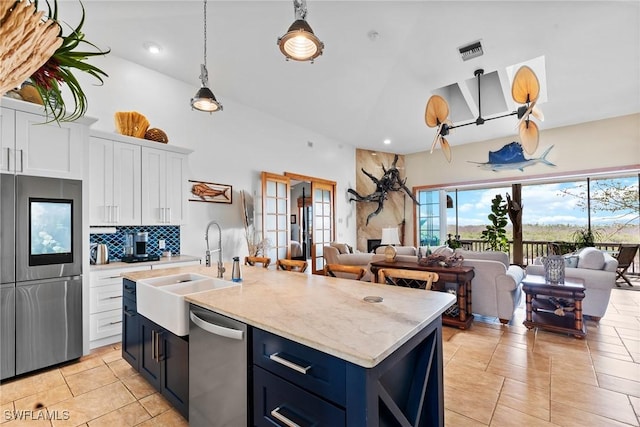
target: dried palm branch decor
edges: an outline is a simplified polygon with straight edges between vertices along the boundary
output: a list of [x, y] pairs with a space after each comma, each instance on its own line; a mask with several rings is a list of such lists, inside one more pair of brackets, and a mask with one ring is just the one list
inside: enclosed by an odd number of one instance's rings
[[[62, 26], [58, 18], [58, 2], [53, 0], [53, 9], [48, 0], [45, 0], [48, 12], [47, 19], [43, 22], [44, 11], [37, 12], [38, 0], [0, 0], [0, 57], [4, 67], [5, 57], [12, 57], [6, 64], [28, 64], [22, 68], [24, 72], [11, 77], [7, 91], [26, 80], [33, 84], [42, 98], [45, 110], [51, 121], [75, 121], [86, 113], [88, 102], [85, 94], [74, 73], [78, 71], [87, 73], [103, 84], [103, 78], [108, 76], [104, 71], [86, 62], [89, 58], [108, 54], [110, 50], [102, 51], [86, 39], [82, 30], [85, 18], [84, 4], [79, 0], [82, 11], [81, 20], [75, 28], [69, 27], [70, 33], [64, 36]], [[66, 105], [62, 93], [64, 85], [68, 86], [73, 102], [73, 108]], [[5, 84], [1, 84], [0, 94], [4, 94]], [[83, 50], [86, 45], [96, 50]], [[12, 37], [5, 37], [5, 30]], [[23, 20], [30, 21], [29, 27]], [[0, 76], [6, 75], [2, 69]], [[43, 33], [39, 36], [33, 33]], [[20, 53], [14, 57], [19, 49]]]
[[15, 88], [24, 82], [46, 62], [63, 43], [63, 39], [60, 35], [60, 27], [54, 19], [43, 20], [44, 11], [37, 11], [37, 2], [6, 0], [0, 0], [0, 96]]

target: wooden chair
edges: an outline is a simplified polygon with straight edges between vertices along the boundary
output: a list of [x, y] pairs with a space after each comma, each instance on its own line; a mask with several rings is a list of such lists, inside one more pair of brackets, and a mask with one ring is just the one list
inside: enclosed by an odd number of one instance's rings
[[246, 256], [244, 259], [244, 264], [246, 265], [253, 266], [256, 264], [262, 264], [263, 268], [268, 268], [272, 260], [268, 257], [266, 257]]
[[[640, 245], [621, 244], [619, 247], [618, 254], [616, 258], [618, 261], [618, 265], [616, 273], [617, 274], [616, 281], [621, 278], [626, 282], [628, 286], [633, 286], [629, 279], [625, 275], [628, 268], [633, 264], [635, 257]], [[620, 286], [617, 282], [616, 286]]]
[[[324, 268], [324, 275], [332, 277], [342, 277], [356, 280], [360, 280], [365, 275], [366, 271], [363, 267], [353, 265], [331, 264], [326, 264]], [[340, 276], [336, 276], [336, 272], [344, 274]]]
[[305, 271], [308, 265], [306, 261], [301, 260], [281, 259], [276, 260], [276, 268], [281, 270], [303, 272]]
[[378, 282], [383, 284], [407, 287], [430, 290], [433, 282], [437, 282], [439, 278], [438, 273], [424, 271], [388, 268], [383, 268], [378, 271]]

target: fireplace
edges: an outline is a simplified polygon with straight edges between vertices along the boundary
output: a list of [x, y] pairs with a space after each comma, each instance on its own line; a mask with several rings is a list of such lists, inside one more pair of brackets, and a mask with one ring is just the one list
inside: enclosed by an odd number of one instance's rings
[[367, 252], [369, 253], [373, 253], [377, 247], [381, 246], [381, 239], [367, 239]]

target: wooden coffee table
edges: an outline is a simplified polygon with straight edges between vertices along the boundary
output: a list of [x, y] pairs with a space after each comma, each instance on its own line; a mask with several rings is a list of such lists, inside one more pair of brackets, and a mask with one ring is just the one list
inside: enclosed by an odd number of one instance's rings
[[[586, 326], [583, 319], [582, 308], [582, 301], [585, 295], [584, 282], [580, 279], [565, 279], [565, 284], [551, 284], [546, 282], [544, 276], [534, 275], [527, 275], [522, 281], [526, 299], [526, 320], [522, 323], [529, 329], [536, 327], [542, 328], [552, 331], [571, 334], [578, 338], [586, 337]], [[564, 311], [564, 316], [553, 313], [558, 309], [551, 298], [561, 298], [566, 301], [574, 303], [574, 311]]]

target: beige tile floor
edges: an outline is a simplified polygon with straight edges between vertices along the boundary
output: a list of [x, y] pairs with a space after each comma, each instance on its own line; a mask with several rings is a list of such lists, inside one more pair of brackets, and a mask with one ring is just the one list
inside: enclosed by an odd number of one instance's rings
[[[606, 316], [599, 323], [588, 321], [587, 339], [581, 340], [560, 334], [541, 331], [529, 331], [521, 325], [525, 314], [521, 308], [511, 325], [502, 326], [496, 319], [477, 319], [468, 331], [444, 327], [445, 422], [447, 426], [640, 426], [640, 292], [614, 289]], [[28, 425], [56, 426], [184, 426], [188, 423], [122, 359], [119, 344], [96, 349], [77, 362], [4, 383], [0, 387], [0, 423], [8, 427]], [[13, 413], [30, 414], [31, 420], [10, 419]], [[54, 420], [36, 419], [43, 409], [53, 416]]]

